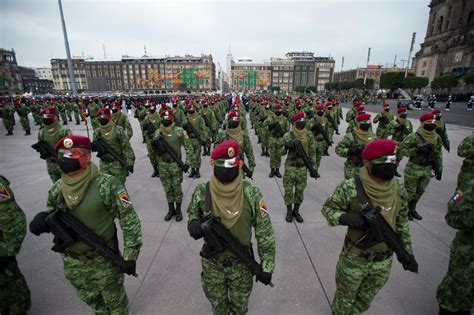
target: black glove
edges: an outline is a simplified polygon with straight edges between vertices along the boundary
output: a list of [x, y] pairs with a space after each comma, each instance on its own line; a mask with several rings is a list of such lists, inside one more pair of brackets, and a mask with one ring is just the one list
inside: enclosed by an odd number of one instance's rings
[[415, 259], [413, 255], [410, 255], [411, 259], [410, 258], [409, 262], [401, 262], [397, 255], [397, 258], [400, 263], [402, 263], [403, 269], [406, 270], [416, 273], [418, 273], [418, 264]]
[[425, 154], [429, 154], [433, 149], [433, 145], [429, 143], [425, 143], [421, 144], [418, 144], [415, 149], [416, 151], [416, 153]]
[[201, 228], [201, 224], [199, 220], [195, 219], [192, 219], [188, 224], [188, 231], [191, 237], [192, 237], [196, 240], [201, 238], [204, 236]]
[[340, 224], [343, 225], [351, 227], [351, 228], [360, 229], [362, 230], [367, 228], [367, 224], [366, 221], [363, 216], [359, 214], [345, 213], [340, 216], [339, 221]]
[[48, 233], [50, 232], [50, 228], [48, 224], [47, 224], [45, 220], [46, 218], [49, 214], [48, 212], [41, 212], [36, 215], [35, 216], [31, 222], [30, 221], [29, 228], [31, 233], [38, 236], [43, 233]]
[[192, 134], [192, 127], [187, 123], [186, 122], [183, 126], [183, 129], [189, 134], [187, 135]]
[[293, 142], [286, 143], [285, 146], [288, 150], [295, 150], [297, 145], [296, 142], [293, 141]]
[[253, 178], [253, 173], [254, 171], [253, 170], [249, 170], [249, 172], [245, 175], [249, 178]]
[[449, 154], [450, 151], [450, 146], [448, 143], [446, 146], [446, 150], [447, 150]]
[[265, 285], [269, 285], [271, 282], [272, 277], [272, 273], [264, 272], [262, 272], [256, 275], [256, 281], [259, 281]]
[[320, 177], [320, 176], [317, 171], [313, 171], [315, 172], [310, 172], [310, 177], [314, 178], [316, 179]]
[[270, 131], [274, 129], [275, 129], [275, 123], [271, 124], [268, 125], [268, 130], [270, 130]]
[[439, 181], [442, 179], [442, 173], [438, 171], [436, 172], [435, 173], [435, 179]]
[[389, 122], [387, 117], [383, 116], [381, 116], [379, 120], [381, 123], [385, 124]]
[[124, 261], [123, 265], [121, 267], [121, 271], [126, 274], [131, 275], [136, 275], [136, 261]]
[[14, 256], [0, 256], [0, 274], [4, 273], [6, 269], [10, 263], [14, 258]]
[[133, 173], [134, 171], [134, 166], [132, 165], [128, 165], [126, 168], [126, 169], [129, 173]]
[[403, 129], [404, 125], [397, 125], [399, 126], [395, 127], [395, 130], [401, 132]]
[[359, 156], [363, 150], [363, 146], [359, 145], [355, 144], [357, 145], [351, 145], [348, 150], [348, 154], [351, 155], [355, 156]]
[[153, 125], [154, 124], [148, 123], [150, 124], [147, 124], [146, 128], [148, 135], [153, 135], [155, 133], [156, 129]]

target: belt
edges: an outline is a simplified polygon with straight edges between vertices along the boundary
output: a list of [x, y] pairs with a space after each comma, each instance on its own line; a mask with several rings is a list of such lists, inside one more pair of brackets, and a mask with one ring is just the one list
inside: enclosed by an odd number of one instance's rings
[[293, 167], [300, 168], [306, 167], [304, 163], [299, 163], [297, 162], [293, 163], [289, 162], [291, 163], [287, 166]]
[[358, 257], [365, 259], [368, 261], [373, 262], [380, 262], [385, 260], [389, 258], [393, 255], [393, 251], [391, 250], [384, 251], [380, 252], [368, 250], [364, 250], [355, 246], [346, 236], [346, 240], [344, 244], [344, 251], [350, 252]]
[[[95, 250], [85, 252], [81, 253], [76, 253], [71, 251], [65, 250], [64, 255], [81, 261], [83, 262], [91, 260], [96, 258], [101, 255]], [[112, 238], [106, 242], [107, 246], [114, 248], [115, 246], [115, 238]]]
[[241, 262], [234, 256], [230, 256], [223, 259], [211, 258], [210, 259], [211, 261], [217, 265], [222, 268], [229, 267], [233, 266]]
[[432, 165], [429, 163], [425, 163], [421, 161], [416, 161], [410, 160], [408, 161], [416, 165], [420, 166], [424, 166], [424, 167]]
[[103, 156], [99, 159], [103, 162], [110, 163], [115, 161], [116, 160], [112, 157], [105, 155], [107, 156]]

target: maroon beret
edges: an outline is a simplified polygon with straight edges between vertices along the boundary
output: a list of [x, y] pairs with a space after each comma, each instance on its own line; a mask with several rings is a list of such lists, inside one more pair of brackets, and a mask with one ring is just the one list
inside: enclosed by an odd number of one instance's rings
[[363, 106], [358, 106], [356, 109], [357, 112], [361, 112], [365, 111], [365, 107]]
[[390, 155], [396, 155], [396, 142], [392, 140], [384, 139], [378, 139], [368, 143], [365, 147], [362, 153], [362, 160], [371, 160]]
[[403, 113], [407, 112], [407, 109], [404, 107], [400, 108], [397, 110], [397, 113]]
[[227, 116], [227, 120], [229, 121], [233, 120], [234, 121], [240, 121], [240, 116], [238, 112], [234, 111], [232, 112], [230, 112]]
[[384, 109], [389, 108], [390, 108], [390, 105], [387, 103], [386, 102], [383, 106]]
[[68, 136], [61, 138], [57, 143], [55, 147], [57, 152], [61, 149], [82, 148], [84, 148], [90, 150], [92, 149], [92, 144], [89, 138], [85, 136], [77, 135], [68, 135]]
[[281, 110], [282, 109], [282, 105], [281, 104], [277, 104], [274, 106], [274, 110]]
[[427, 120], [431, 120], [435, 119], [434, 115], [431, 113], [427, 113], [423, 115], [419, 118], [420, 122], [423, 122]]
[[436, 109], [431, 112], [434, 116], [435, 115], [441, 114], [441, 110], [437, 109]]
[[366, 113], [365, 114], [361, 114], [356, 117], [356, 121], [360, 121], [369, 120], [371, 119], [371, 115]]
[[111, 113], [109, 108], [107, 108], [103, 107], [105, 108], [100, 108], [97, 113], [97, 115], [98, 117], [105, 116], [105, 118], [110, 119], [111, 117]]
[[173, 111], [167, 110], [162, 110], [160, 114], [161, 118], [165, 120], [169, 120], [174, 121], [174, 116], [172, 112]]
[[231, 159], [239, 156], [240, 152], [239, 146], [237, 141], [233, 140], [226, 140], [221, 143], [215, 147], [211, 155], [211, 159], [213, 160], [222, 159]]
[[294, 113], [293, 120], [293, 121], [297, 121], [301, 119], [304, 119], [305, 117], [305, 113], [303, 112], [299, 112], [295, 114]]
[[324, 111], [325, 106], [323, 105], [318, 105], [316, 108], [317, 111]]
[[40, 114], [43, 115], [56, 115], [56, 111], [55, 107], [47, 107], [49, 108], [45, 108], [40, 111]]

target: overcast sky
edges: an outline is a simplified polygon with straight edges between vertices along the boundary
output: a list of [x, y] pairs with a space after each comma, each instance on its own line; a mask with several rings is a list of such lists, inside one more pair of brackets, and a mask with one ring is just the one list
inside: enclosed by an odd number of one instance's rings
[[[241, 57], [249, 57], [256, 61], [267, 60], [271, 57], [282, 57], [289, 51], [312, 51], [318, 56], [332, 56], [336, 61], [336, 71], [341, 70], [341, 57], [345, 56], [344, 69], [365, 66], [368, 47], [372, 47], [370, 64], [392, 65], [396, 53], [399, 67], [402, 59], [407, 59], [412, 33], [416, 31], [415, 53], [425, 37], [429, 11], [429, 0], [379, 0], [273, 1], [194, 1], [62, 0], [71, 51], [74, 56], [89, 55], [101, 60], [104, 56], [103, 44], [108, 60], [119, 60], [122, 55], [143, 56], [145, 45], [148, 53], [154, 56], [212, 53], [215, 63], [219, 62], [224, 69], [229, 45], [235, 60]], [[18, 63], [23, 66], [50, 66], [50, 58], [66, 58], [57, 0], [0, 0], [0, 48], [15, 49]]]

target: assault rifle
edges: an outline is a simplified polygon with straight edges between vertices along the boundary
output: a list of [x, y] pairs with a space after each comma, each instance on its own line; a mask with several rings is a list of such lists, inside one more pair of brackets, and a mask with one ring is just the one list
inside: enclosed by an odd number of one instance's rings
[[279, 138], [283, 137], [284, 133], [284, 131], [280, 124], [276, 121], [275, 122], [269, 125], [269, 129], [274, 130]]
[[174, 149], [167, 142], [161, 135], [158, 139], [152, 141], [152, 144], [156, 150], [157, 155], [162, 155], [166, 153], [178, 164], [184, 173], [187, 173], [189, 169], [188, 165], [182, 162], [182, 161], [178, 156]]
[[118, 162], [123, 166], [126, 168], [127, 172], [131, 172], [132, 168], [131, 166], [127, 164], [127, 163], [122, 156], [122, 155], [115, 151], [115, 149], [103, 138], [99, 136], [97, 139], [92, 142], [92, 151], [97, 152], [97, 157], [101, 159], [104, 155], [109, 154]]
[[295, 142], [295, 150], [297, 155], [302, 158], [303, 161], [305, 165], [309, 172], [310, 176], [316, 179], [320, 177], [318, 173], [314, 168], [313, 164], [308, 155], [304, 149], [301, 143], [297, 140]]
[[328, 121], [336, 132], [338, 132], [338, 127], [335, 122], [332, 116], [331, 115], [327, 115], [326, 117]]
[[437, 162], [435, 154], [434, 145], [430, 143], [427, 143], [424, 137], [417, 132], [415, 133], [425, 142], [422, 144], [418, 145], [416, 145], [425, 148], [421, 151], [423, 151], [424, 158], [423, 163], [425, 165], [431, 165], [432, 169], [433, 170], [436, 177], [441, 176], [440, 171], [440, 167]]
[[38, 142], [30, 146], [40, 154], [40, 158], [45, 160], [49, 158], [53, 158], [55, 160], [57, 159], [57, 155], [54, 149], [44, 140], [39, 140]]
[[189, 134], [193, 134], [198, 141], [202, 146], [206, 146], [206, 143], [202, 138], [200, 134], [194, 127], [191, 123], [188, 123], [183, 126], [183, 127]]
[[332, 143], [329, 138], [326, 132], [321, 125], [316, 123], [317, 124], [313, 124], [312, 128], [311, 126], [311, 130], [312, 130], [314, 135], [316, 136], [319, 134], [321, 134], [329, 147], [330, 145], [331, 147]]

